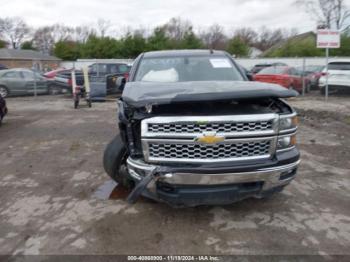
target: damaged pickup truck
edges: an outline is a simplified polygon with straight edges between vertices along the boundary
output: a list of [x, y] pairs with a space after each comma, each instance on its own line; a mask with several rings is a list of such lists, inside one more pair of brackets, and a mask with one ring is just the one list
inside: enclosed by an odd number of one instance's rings
[[107, 147], [104, 154], [104, 167], [109, 176], [120, 184], [133, 189], [128, 197], [129, 202], [134, 203], [140, 195], [178, 207], [188, 207], [202, 205], [216, 205], [229, 204], [249, 197], [262, 198], [280, 191], [293, 180], [296, 175], [300, 156], [296, 144], [297, 120], [296, 112], [282, 99], [297, 96], [296, 92], [277, 85], [249, 81], [230, 55], [222, 51], [202, 50], [179, 50], [150, 52], [142, 54], [136, 59], [131, 70], [128, 82], [124, 86], [123, 79], [117, 80], [124, 92], [118, 102], [120, 132]]

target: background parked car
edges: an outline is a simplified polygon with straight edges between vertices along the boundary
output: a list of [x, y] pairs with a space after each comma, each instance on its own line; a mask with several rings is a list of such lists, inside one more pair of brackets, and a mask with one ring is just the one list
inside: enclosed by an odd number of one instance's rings
[[[72, 79], [71, 75], [72, 69], [64, 69], [66, 70], [62, 70], [56, 73], [55, 77], [53, 79], [54, 84], [62, 91], [65, 92], [72, 92]], [[84, 79], [83, 74], [81, 70], [75, 70], [76, 82], [76, 84], [80, 86], [84, 85]]]
[[48, 79], [52, 79], [53, 80], [56, 76], [58, 74], [66, 70], [65, 68], [60, 68], [44, 73], [43, 76]]
[[[127, 79], [129, 76], [130, 66], [126, 64], [120, 63], [95, 63], [89, 66], [89, 77], [91, 82], [95, 82], [106, 83], [107, 94], [117, 93], [117, 90], [115, 84], [116, 79], [121, 75]], [[72, 69], [67, 69], [58, 72], [54, 78], [54, 83], [62, 89], [68, 90], [70, 93], [72, 90], [72, 84], [71, 73]], [[75, 70], [76, 80], [77, 85], [84, 86], [84, 79], [83, 74], [81, 70]]]
[[124, 63], [95, 63], [89, 66], [89, 76], [96, 76], [96, 77], [109, 75], [112, 74], [118, 74], [122, 75], [126, 78], [128, 78], [131, 67], [128, 65]]
[[287, 66], [287, 64], [281, 62], [277, 62], [275, 63], [270, 63], [258, 64], [254, 66], [251, 70], [252, 74], [255, 74], [259, 72], [263, 69], [268, 67]]
[[[303, 88], [303, 77], [301, 72], [296, 69], [292, 67], [284, 66], [280, 66], [276, 67], [274, 66], [272, 67], [268, 67], [262, 70], [254, 76], [254, 80], [256, 81], [279, 84], [284, 87], [289, 89], [293, 89], [301, 93]], [[304, 78], [305, 84], [305, 90], [307, 93], [310, 89], [310, 81], [308, 78]]]
[[51, 93], [52, 86], [51, 86], [49, 81], [44, 77], [40, 74], [31, 70], [27, 69], [19, 68], [15, 69], [0, 70], [0, 94], [2, 97], [6, 97], [10, 95], [30, 95], [34, 94], [35, 90], [35, 85], [37, 94]]
[[8, 111], [6, 106], [6, 102], [4, 98], [0, 95], [0, 126], [2, 123], [2, 121], [4, 117], [7, 113]]
[[114, 94], [119, 92], [119, 91], [116, 87], [116, 79], [119, 77], [123, 77], [127, 80], [129, 78], [129, 74], [131, 67], [128, 65], [124, 63], [96, 63], [89, 66], [89, 77], [92, 83], [93, 82], [106, 82], [106, 88], [107, 94]]
[[[350, 92], [350, 60], [346, 61], [329, 62], [328, 66], [328, 79], [329, 91], [333, 92], [334, 91], [341, 91]], [[325, 93], [326, 79], [326, 70], [325, 68], [322, 72], [322, 76], [319, 80], [319, 85], [321, 93], [323, 94]]]
[[305, 67], [304, 72], [302, 67], [297, 67], [297, 70], [302, 71], [303, 75], [307, 77], [309, 80], [311, 89], [318, 89], [319, 81], [320, 77], [322, 76], [322, 72], [325, 67], [326, 66], [322, 66], [310, 65]]
[[9, 69], [7, 67], [1, 64], [0, 65], [0, 70], [2, 70]]

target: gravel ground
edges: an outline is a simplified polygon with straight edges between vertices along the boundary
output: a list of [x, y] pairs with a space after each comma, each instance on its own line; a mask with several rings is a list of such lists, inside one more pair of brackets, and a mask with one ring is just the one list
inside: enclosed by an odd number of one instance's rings
[[286, 190], [269, 199], [261, 200], [249, 199], [230, 206], [202, 207], [186, 209], [173, 209], [166, 205], [144, 200], [130, 206], [124, 201], [125, 193], [115, 188], [111, 198], [101, 199], [101, 195], [115, 186], [105, 174], [102, 165], [102, 156], [104, 148], [117, 132], [116, 119], [116, 104], [112, 102], [93, 104], [93, 108], [72, 109], [72, 101], [63, 97], [7, 98], [9, 112], [0, 130], [0, 254], [179, 254], [241, 254], [350, 255], [350, 160], [350, 97], [333, 98], [326, 104], [317, 95], [290, 100], [301, 114], [299, 136], [302, 161], [298, 176]]

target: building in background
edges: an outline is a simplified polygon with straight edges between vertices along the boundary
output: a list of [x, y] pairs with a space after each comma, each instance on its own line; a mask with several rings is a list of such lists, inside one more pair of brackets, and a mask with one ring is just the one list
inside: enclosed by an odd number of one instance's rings
[[31, 50], [22, 50], [12, 49], [0, 48], [0, 64], [1, 64], [9, 68], [34, 68], [40, 71], [47, 71], [58, 68], [62, 59], [56, 57], [47, 55], [37, 51]]

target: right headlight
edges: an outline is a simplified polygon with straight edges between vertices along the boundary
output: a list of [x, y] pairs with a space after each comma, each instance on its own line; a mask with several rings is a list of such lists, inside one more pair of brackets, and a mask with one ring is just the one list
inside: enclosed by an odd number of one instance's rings
[[279, 124], [279, 130], [282, 131], [286, 130], [295, 129], [297, 127], [298, 123], [298, 119], [296, 115], [294, 113], [293, 115], [281, 116], [280, 115]]

